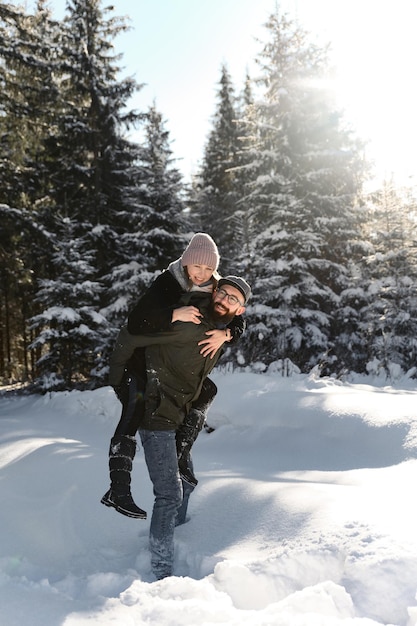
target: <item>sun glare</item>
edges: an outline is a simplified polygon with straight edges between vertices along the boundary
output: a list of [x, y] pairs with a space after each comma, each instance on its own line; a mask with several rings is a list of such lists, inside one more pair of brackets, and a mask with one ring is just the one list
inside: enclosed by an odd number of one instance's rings
[[[380, 180], [393, 177], [399, 185], [417, 185], [413, 177], [416, 172], [417, 119], [415, 113], [417, 109], [417, 93], [414, 86], [415, 62], [417, 55], [417, 45], [413, 31], [417, 11], [413, 3], [405, 3], [401, 1], [394, 6], [390, 3], [378, 3], [378, 14], [374, 13], [376, 6], [372, 1], [362, 3], [363, 10], [359, 14], [355, 9], [358, 5], [353, 2], [351, 11], [345, 15], [345, 27], [342, 32], [335, 29], [332, 36], [333, 57], [338, 75], [335, 86], [339, 104], [344, 111], [346, 118], [359, 136], [368, 142], [366, 153], [367, 158], [374, 162], [375, 177]], [[400, 10], [407, 6], [406, 12]]]

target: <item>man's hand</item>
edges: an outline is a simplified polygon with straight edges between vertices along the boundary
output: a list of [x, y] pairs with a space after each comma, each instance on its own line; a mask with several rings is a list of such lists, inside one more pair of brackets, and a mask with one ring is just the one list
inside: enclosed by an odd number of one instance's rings
[[193, 306], [185, 306], [173, 310], [172, 317], [172, 322], [179, 321], [187, 322], [191, 322], [195, 324], [200, 324], [202, 315], [198, 308]]
[[227, 340], [227, 332], [224, 330], [212, 330], [204, 333], [210, 337], [201, 341], [197, 344], [203, 346], [199, 353], [205, 356], [210, 356], [212, 359], [216, 353]]

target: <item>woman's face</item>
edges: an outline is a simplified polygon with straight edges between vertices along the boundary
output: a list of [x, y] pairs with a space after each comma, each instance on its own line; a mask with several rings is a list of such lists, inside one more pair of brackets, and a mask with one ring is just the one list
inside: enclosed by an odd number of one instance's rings
[[191, 281], [196, 285], [200, 285], [208, 281], [212, 276], [215, 269], [205, 265], [188, 265], [187, 268], [188, 275]]

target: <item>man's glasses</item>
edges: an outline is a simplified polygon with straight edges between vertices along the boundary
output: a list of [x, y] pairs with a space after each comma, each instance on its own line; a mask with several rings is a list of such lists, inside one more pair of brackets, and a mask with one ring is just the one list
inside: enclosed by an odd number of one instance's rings
[[226, 300], [230, 305], [235, 306], [238, 304], [243, 307], [243, 305], [238, 299], [238, 298], [231, 294], [230, 294], [222, 288], [219, 288], [216, 290], [218, 295], [222, 299], [226, 299]]

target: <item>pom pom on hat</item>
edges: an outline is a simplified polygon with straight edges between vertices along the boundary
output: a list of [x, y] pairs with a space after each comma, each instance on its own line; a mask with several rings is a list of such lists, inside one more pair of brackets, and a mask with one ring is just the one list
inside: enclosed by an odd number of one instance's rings
[[181, 258], [181, 262], [182, 266], [193, 265], [205, 265], [213, 269], [213, 271], [217, 270], [220, 258], [217, 247], [213, 239], [208, 234], [202, 233], [197, 233], [192, 238], [184, 252]]

